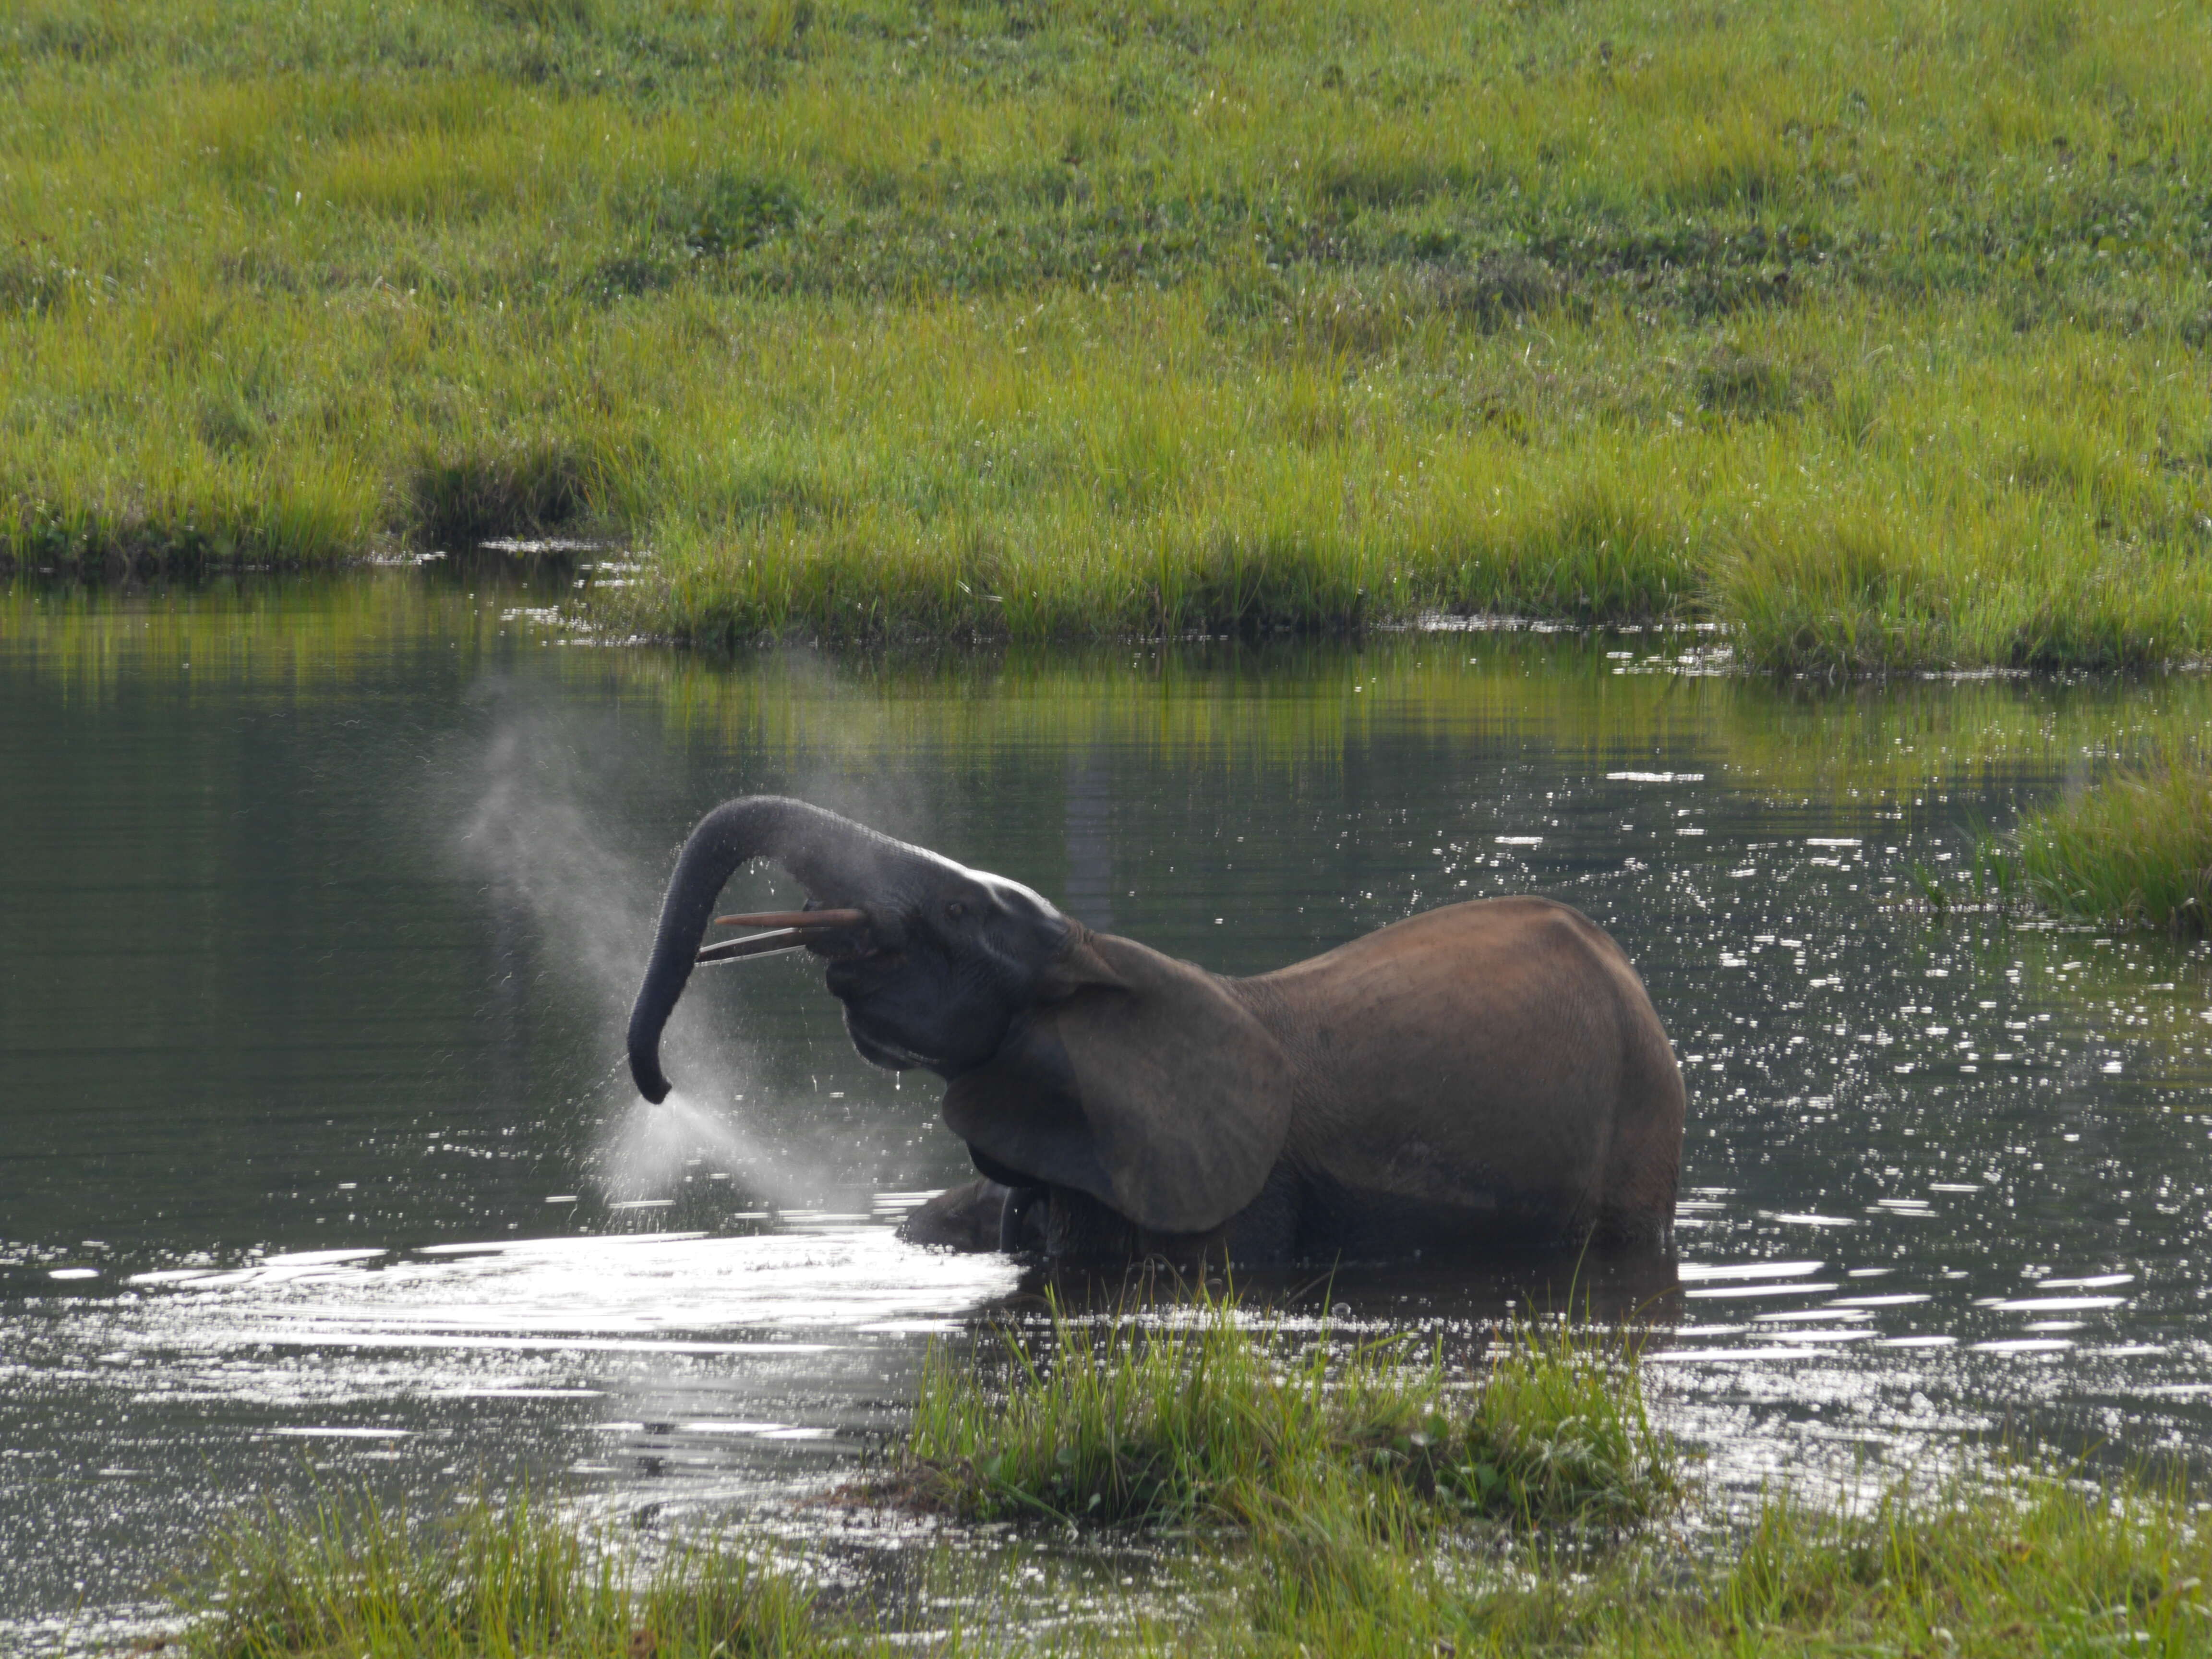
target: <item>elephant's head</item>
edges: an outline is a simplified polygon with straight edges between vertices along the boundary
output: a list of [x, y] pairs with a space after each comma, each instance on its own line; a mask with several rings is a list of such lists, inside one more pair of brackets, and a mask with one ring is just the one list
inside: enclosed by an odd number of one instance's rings
[[847, 1030], [863, 1057], [890, 1069], [921, 1066], [953, 1082], [945, 1114], [988, 1175], [1012, 1184], [1060, 1184], [1091, 1193], [1141, 1225], [1171, 1232], [1204, 1231], [1243, 1206], [1264, 1183], [1288, 1128], [1287, 1063], [1272, 1037], [1217, 979], [1126, 940], [1091, 934], [1031, 890], [793, 799], [758, 796], [728, 802], [703, 817], [685, 844], [667, 890], [648, 966], [630, 1017], [627, 1045], [638, 1089], [654, 1103], [672, 1092], [659, 1060], [660, 1034], [692, 971], [722, 887], [755, 857], [778, 863], [807, 890], [807, 909], [780, 919], [827, 965], [827, 987], [843, 1006]]
[[720, 893], [732, 874], [757, 856], [782, 866], [808, 892], [806, 910], [784, 919], [813, 953], [829, 961], [828, 988], [844, 1004], [848, 1030], [858, 1050], [873, 1063], [896, 1070], [920, 1065], [951, 1079], [986, 1062], [999, 1050], [1015, 1012], [1036, 1000], [1046, 977], [1075, 943], [1075, 928], [1054, 906], [1024, 886], [963, 866], [800, 801], [757, 796], [726, 803], [704, 817], [687, 841], [667, 890], [647, 970], [633, 1009], [628, 1036], [631, 1069], [640, 1091], [656, 1103], [671, 1092], [658, 1056], [661, 1032], [690, 976]]

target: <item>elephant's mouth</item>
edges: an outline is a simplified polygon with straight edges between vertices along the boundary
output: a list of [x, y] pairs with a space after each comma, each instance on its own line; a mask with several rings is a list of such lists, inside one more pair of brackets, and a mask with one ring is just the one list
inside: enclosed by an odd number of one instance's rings
[[897, 1071], [917, 1068], [934, 1069], [939, 1062], [931, 1056], [917, 1053], [901, 1045], [872, 1036], [848, 1023], [848, 1033], [856, 1049], [866, 1060], [884, 1069]]
[[902, 951], [877, 943], [869, 934], [852, 933], [819, 937], [809, 942], [809, 951], [833, 965], [896, 962], [903, 957]]
[[920, 1067], [935, 1070], [942, 1056], [923, 1051], [900, 1039], [912, 1033], [896, 1033], [887, 1028], [879, 1018], [872, 1018], [866, 996], [856, 999], [842, 994], [847, 1033], [857, 1051], [872, 1064], [893, 1071]]
[[855, 938], [842, 941], [824, 941], [809, 945], [810, 951], [826, 961], [825, 985], [831, 994], [843, 1000], [866, 994], [893, 976], [904, 963], [904, 951], [880, 946]]

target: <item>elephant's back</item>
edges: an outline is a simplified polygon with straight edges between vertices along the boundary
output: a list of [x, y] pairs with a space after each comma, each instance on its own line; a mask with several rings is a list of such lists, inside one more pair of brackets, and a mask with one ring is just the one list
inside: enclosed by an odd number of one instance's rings
[[1623, 998], [1647, 1011], [1650, 1002], [1632, 965], [1610, 936], [1572, 907], [1539, 897], [1515, 896], [1462, 902], [1416, 915], [1290, 967], [1242, 982], [1250, 992], [1289, 1009], [1327, 1018], [1349, 1006], [1391, 1024], [1428, 1022], [1455, 1011], [1481, 1024], [1486, 1011], [1532, 1012], [1532, 998], [1563, 994], [1577, 1006], [1595, 1000], [1610, 1008]]
[[1504, 1226], [1518, 1213], [1598, 1222], [1625, 1207], [1671, 1217], [1681, 1122], [1681, 1089], [1671, 1048], [1638, 976], [1613, 939], [1577, 910], [1547, 900], [1519, 897], [1473, 902], [1420, 914], [1291, 968], [1243, 983], [1255, 1007], [1295, 1057], [1301, 1085], [1288, 1156], [1329, 1184], [1373, 1199], [1495, 1214]]

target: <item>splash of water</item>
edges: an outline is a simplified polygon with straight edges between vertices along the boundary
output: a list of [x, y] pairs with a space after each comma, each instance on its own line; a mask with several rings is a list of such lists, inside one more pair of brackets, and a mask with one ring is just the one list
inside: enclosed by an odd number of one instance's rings
[[780, 1164], [770, 1159], [770, 1173], [786, 1177], [763, 1183], [759, 1178], [764, 1150], [721, 1114], [678, 1091], [657, 1105], [637, 1100], [611, 1122], [599, 1158], [609, 1198], [620, 1201], [665, 1194], [693, 1164], [708, 1159], [725, 1170], [734, 1165], [746, 1170], [749, 1188], [767, 1188], [773, 1197], [787, 1196], [793, 1184]]
[[[484, 693], [495, 707], [492, 729], [472, 763], [453, 770], [478, 786], [457, 805], [461, 858], [489, 882], [497, 908], [520, 920], [540, 946], [532, 955], [582, 994], [612, 1044], [618, 1045], [650, 945], [658, 911], [659, 874], [638, 856], [616, 852], [605, 837], [621, 819], [621, 805], [643, 793], [605, 757], [635, 754], [635, 746], [611, 732], [580, 732], [575, 710], [550, 711], [521, 704], [514, 687], [495, 684]], [[672, 1029], [665, 1041], [672, 1070], [687, 1078], [690, 1090], [655, 1108], [636, 1098], [619, 1059], [586, 1095], [600, 1097], [605, 1126], [596, 1158], [610, 1199], [632, 1200], [664, 1194], [693, 1161], [710, 1158], [725, 1169], [744, 1168], [748, 1187], [771, 1203], [786, 1203], [817, 1183], [716, 1107], [737, 1103], [757, 1086], [758, 1067], [747, 1045], [693, 1022]], [[592, 756], [596, 769], [587, 779], [574, 761], [577, 755]]]

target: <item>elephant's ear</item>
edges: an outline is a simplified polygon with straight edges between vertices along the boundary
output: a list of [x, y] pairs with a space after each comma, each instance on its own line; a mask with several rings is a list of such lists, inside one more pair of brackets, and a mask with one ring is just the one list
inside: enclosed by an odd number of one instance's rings
[[1038, 1006], [994, 1060], [955, 1081], [945, 1101], [947, 1125], [991, 1160], [1041, 1182], [1087, 1191], [1142, 1228], [1168, 1233], [1203, 1233], [1220, 1224], [1257, 1197], [1282, 1149], [1291, 1112], [1290, 1063], [1274, 1038], [1223, 983], [1200, 969], [1113, 935], [1088, 935], [1079, 941], [1076, 981], [1061, 1000]]

